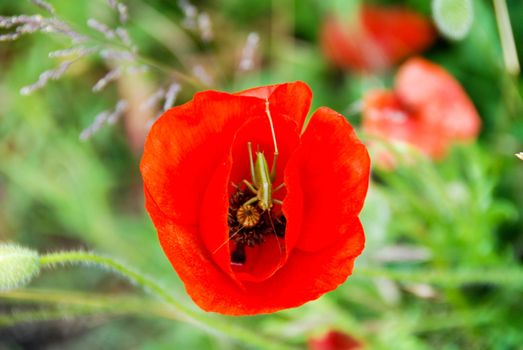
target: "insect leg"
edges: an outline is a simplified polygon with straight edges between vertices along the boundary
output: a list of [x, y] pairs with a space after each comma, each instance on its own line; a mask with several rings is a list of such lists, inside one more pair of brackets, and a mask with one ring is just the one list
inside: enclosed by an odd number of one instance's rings
[[272, 193], [274, 193], [279, 190], [285, 187], [285, 185], [286, 184], [282, 183], [276, 187], [272, 189]]
[[257, 201], [258, 199], [258, 197], [256, 196], [254, 197], [253, 197], [244, 203], [243, 206], [252, 204], [253, 203]]
[[258, 192], [254, 186], [248, 181], [244, 179], [243, 181], [242, 179], [242, 181], [253, 194], [257, 195], [258, 193]]
[[247, 143], [248, 148], [249, 158], [250, 167], [251, 177], [251, 181], [254, 183], [256, 183], [255, 178], [255, 174], [254, 163], [252, 153], [252, 143], [250, 142]]

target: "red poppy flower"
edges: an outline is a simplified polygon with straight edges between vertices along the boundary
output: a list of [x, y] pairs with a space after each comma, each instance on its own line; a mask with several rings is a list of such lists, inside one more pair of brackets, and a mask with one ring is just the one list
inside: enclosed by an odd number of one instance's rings
[[[146, 197], [146, 206], [157, 230], [162, 247], [193, 300], [204, 310], [233, 315], [267, 313], [300, 305], [336, 288], [351, 274], [355, 258], [361, 253], [364, 245], [364, 234], [358, 217], [367, 191], [369, 172], [369, 160], [366, 148], [357, 138], [351, 126], [341, 115], [325, 107], [318, 109], [312, 116], [305, 131], [301, 133], [311, 102], [311, 90], [303, 83], [298, 82], [256, 88], [235, 94], [212, 91], [197, 93], [192, 101], [167, 111], [153, 126], [147, 138], [141, 165]], [[248, 141], [258, 155], [263, 154], [270, 168], [273, 161], [275, 139], [279, 150], [273, 187], [271, 208], [265, 210], [241, 180], [251, 181]]]
[[347, 334], [337, 331], [330, 331], [323, 336], [319, 338], [313, 338], [309, 339], [308, 346], [309, 350], [360, 350], [364, 349], [364, 344]]
[[364, 97], [363, 122], [362, 127], [366, 133], [386, 140], [403, 142], [410, 145], [435, 159], [443, 157], [453, 142], [473, 140], [479, 132], [481, 124], [480, 118], [473, 104], [460, 85], [451, 75], [440, 66], [420, 58], [412, 58], [403, 65], [397, 73], [394, 91], [371, 91]]
[[342, 68], [364, 71], [374, 71], [387, 68], [408, 56], [422, 51], [431, 45], [435, 39], [435, 32], [430, 21], [417, 13], [402, 7], [386, 7], [366, 4], [361, 6], [356, 19], [349, 24], [344, 22], [338, 16], [330, 16], [325, 19], [320, 35], [322, 46], [326, 56], [336, 65]]

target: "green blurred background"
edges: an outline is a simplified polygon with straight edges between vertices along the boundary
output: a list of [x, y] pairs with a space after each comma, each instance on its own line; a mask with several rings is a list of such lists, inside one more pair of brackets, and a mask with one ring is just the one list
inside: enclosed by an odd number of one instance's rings
[[[314, 93], [313, 108], [325, 105], [346, 114], [370, 87], [391, 86], [394, 70], [370, 76], [351, 74], [331, 67], [322, 54], [317, 35], [324, 16], [332, 11], [349, 15], [358, 2], [337, 0], [227, 0], [194, 2], [198, 9], [210, 14], [215, 38], [208, 44], [182, 25], [184, 15], [175, 1], [129, 0], [129, 31], [142, 56], [169, 68], [123, 77], [97, 94], [91, 88], [111, 67], [96, 54], [79, 61], [59, 80], [28, 96], [20, 96], [19, 89], [36, 81], [40, 73], [57, 65], [60, 60], [48, 58], [48, 52], [70, 46], [70, 41], [57, 35], [38, 33], [0, 44], [0, 241], [17, 242], [42, 252], [70, 249], [92, 250], [121, 259], [162, 281], [181, 302], [193, 307], [159, 245], [153, 227], [143, 207], [142, 187], [138, 164], [147, 124], [160, 110], [141, 111], [136, 105], [115, 125], [105, 125], [87, 141], [79, 141], [79, 135], [101, 111], [112, 108], [120, 96], [138, 101], [177, 78], [170, 68], [191, 75], [194, 64], [202, 65], [213, 80], [211, 87], [229, 92], [259, 85], [298, 80], [308, 82]], [[357, 262], [354, 276], [334, 292], [302, 307], [265, 316], [236, 318], [220, 317], [221, 322], [234, 322], [301, 346], [312, 336], [332, 328], [342, 330], [363, 341], [371, 349], [523, 349], [523, 281], [513, 281], [507, 272], [507, 284], [463, 283], [453, 273], [460, 270], [494, 268], [500, 271], [520, 271], [523, 254], [523, 164], [513, 154], [523, 150], [523, 80], [505, 73], [492, 2], [474, 0], [474, 24], [465, 40], [454, 42], [440, 38], [423, 56], [446, 67], [463, 85], [484, 120], [478, 144], [454, 148], [448, 158], [435, 164], [425, 161], [390, 172], [376, 171], [362, 216], [367, 238], [367, 248]], [[151, 311], [159, 305], [144, 305], [141, 313], [132, 296], [141, 294], [130, 284], [105, 271], [74, 267], [43, 273], [28, 288], [53, 297], [54, 303], [0, 297], [0, 349], [243, 349], [251, 347]], [[90, 31], [85, 22], [91, 17], [115, 25], [118, 15], [102, 0], [52, 1], [60, 17], [82, 33]], [[445, 283], [424, 284], [419, 276], [407, 281], [358, 273], [358, 266], [410, 272], [420, 268], [449, 272]], [[249, 32], [259, 33], [260, 42], [252, 72], [238, 72], [237, 64]], [[519, 57], [523, 57], [523, 1], [507, 0]], [[0, 16], [44, 13], [28, 1], [0, 0]], [[94, 310], [61, 304], [59, 300], [87, 300], [108, 296], [107, 307]], [[430, 18], [430, 1], [405, 0], [386, 3], [402, 3]], [[199, 88], [179, 81], [182, 87], [176, 104], [188, 100]], [[357, 126], [360, 118], [352, 112], [348, 120]], [[401, 246], [400, 258], [390, 258], [385, 252], [397, 252]]]

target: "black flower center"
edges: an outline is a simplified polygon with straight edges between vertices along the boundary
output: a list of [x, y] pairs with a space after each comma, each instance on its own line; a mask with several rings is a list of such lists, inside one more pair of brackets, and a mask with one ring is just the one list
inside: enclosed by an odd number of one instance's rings
[[260, 209], [256, 202], [250, 204], [246, 204], [253, 196], [252, 192], [240, 188], [229, 198], [228, 224], [229, 228], [229, 240], [233, 242], [235, 247], [231, 254], [231, 262], [234, 264], [244, 264], [246, 260], [245, 247], [252, 247], [263, 244], [267, 236], [274, 235], [278, 238], [283, 238], [285, 235], [286, 219], [280, 210], [264, 210]]

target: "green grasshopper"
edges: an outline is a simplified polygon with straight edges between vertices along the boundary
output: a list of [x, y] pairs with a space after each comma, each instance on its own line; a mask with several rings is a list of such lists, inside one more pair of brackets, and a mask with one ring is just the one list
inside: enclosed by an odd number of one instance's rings
[[[277, 232], [271, 216], [271, 211], [275, 203], [276, 204], [282, 205], [282, 201], [273, 198], [273, 194], [285, 186], [283, 183], [273, 188], [273, 184], [276, 178], [276, 172], [278, 156], [278, 150], [273, 123], [269, 108], [268, 101], [266, 101], [266, 113], [269, 120], [274, 146], [274, 152], [272, 164], [270, 170], [264, 153], [259, 151], [255, 153], [255, 160], [253, 157], [252, 142], [247, 142], [249, 157], [250, 174], [251, 180], [243, 179], [242, 182], [245, 186], [254, 196], [246, 200], [242, 203], [239, 203], [232, 215], [235, 215], [238, 226], [236, 231], [228, 236], [230, 237], [218, 247], [214, 252], [215, 253], [223, 246], [233, 238], [240, 239], [241, 243], [237, 243], [236, 249], [232, 253], [231, 259], [236, 263], [242, 264], [245, 260], [244, 245], [253, 246], [262, 242], [264, 233], [266, 229], [265, 225], [270, 224], [274, 233], [278, 237], [282, 237]], [[267, 213], [268, 222], [262, 220], [262, 214]], [[241, 195], [244, 199], [244, 195], [237, 185], [233, 184]], [[280, 225], [282, 221], [277, 221]]]
[[[237, 235], [248, 235], [248, 233], [239, 234], [243, 229], [258, 231], [260, 229], [256, 227], [260, 222], [261, 214], [266, 212], [271, 228], [278, 240], [279, 235], [272, 220], [271, 211], [274, 203], [281, 205], [282, 201], [273, 198], [273, 193], [284, 187], [284, 183], [274, 188], [272, 184], [275, 180], [276, 176], [276, 167], [278, 155], [276, 147], [274, 154], [272, 167], [269, 173], [268, 163], [263, 152], [256, 152], [256, 161], [254, 164], [251, 142], [247, 142], [252, 183], [245, 179], [242, 182], [255, 196], [249, 199], [240, 206], [235, 214], [238, 222], [241, 226], [235, 233], [230, 236], [228, 241]], [[242, 264], [246, 262], [246, 257], [244, 247], [245, 243], [237, 243], [235, 250], [231, 252], [231, 262], [234, 264]], [[254, 238], [248, 245], [255, 245], [260, 243], [259, 238]], [[263, 242], [263, 237], [260, 241]]]
[[284, 183], [273, 189], [271, 184], [275, 181], [276, 175], [276, 167], [278, 156], [277, 150], [274, 152], [273, 161], [270, 173], [269, 172], [268, 163], [263, 153], [261, 152], [256, 152], [256, 163], [254, 164], [252, 153], [252, 146], [251, 141], [247, 143], [248, 148], [252, 183], [245, 179], [242, 181], [252, 193], [257, 195], [244, 203], [244, 206], [249, 205], [257, 201], [258, 207], [263, 211], [271, 209], [273, 205], [273, 203], [282, 204], [282, 202], [272, 198], [272, 193], [284, 187]]
[[[238, 220], [243, 226], [252, 227], [256, 225], [259, 219], [259, 215], [256, 215], [257, 211], [250, 206], [257, 201], [257, 206], [263, 211], [269, 211], [270, 218], [270, 211], [274, 203], [282, 205], [282, 201], [273, 199], [272, 194], [280, 189], [284, 187], [284, 182], [275, 188], [273, 188], [273, 183], [276, 178], [276, 168], [279, 153], [275, 134], [273, 122], [269, 107], [269, 102], [266, 100], [266, 114], [269, 120], [274, 147], [274, 151], [273, 160], [270, 173], [268, 163], [263, 152], [256, 152], [256, 162], [254, 162], [251, 142], [247, 142], [251, 177], [251, 182], [245, 179], [242, 181], [246, 186], [255, 196], [245, 202], [238, 212]], [[250, 216], [252, 220], [248, 220]]]

